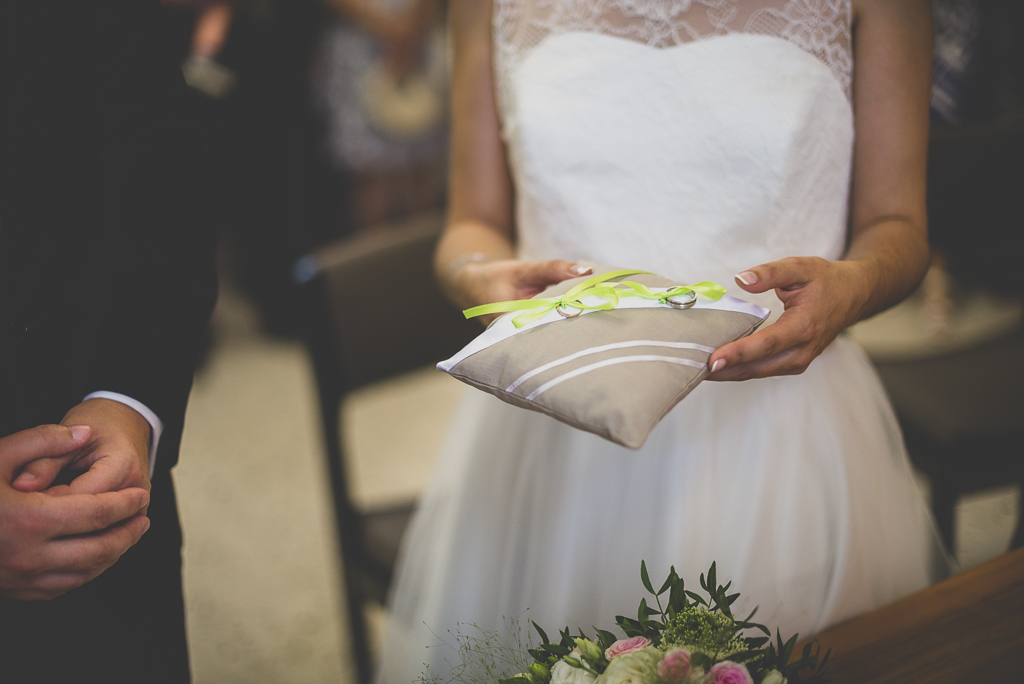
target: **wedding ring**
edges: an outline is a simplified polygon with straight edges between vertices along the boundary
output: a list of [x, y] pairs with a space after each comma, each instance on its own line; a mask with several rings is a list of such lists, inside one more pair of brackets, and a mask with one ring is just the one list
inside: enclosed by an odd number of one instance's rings
[[[665, 303], [674, 308], [681, 309], [687, 309], [693, 306], [696, 301], [696, 294], [693, 290], [686, 293], [665, 299]], [[681, 299], [684, 301], [675, 301]]]
[[573, 313], [568, 313], [562, 306], [556, 307], [556, 311], [565, 318], [574, 318], [578, 316], [582, 313], [582, 309], [578, 309]]

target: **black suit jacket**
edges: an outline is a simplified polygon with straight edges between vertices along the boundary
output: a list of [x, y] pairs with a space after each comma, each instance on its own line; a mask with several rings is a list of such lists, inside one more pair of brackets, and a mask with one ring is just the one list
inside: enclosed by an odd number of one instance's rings
[[198, 166], [200, 134], [188, 124], [187, 93], [175, 56], [162, 40], [159, 0], [5, 0], [0, 3], [0, 436], [43, 423], [55, 423], [90, 391], [105, 390], [126, 394], [148, 405], [164, 422], [149, 511], [152, 527], [113, 567], [79, 588], [48, 602], [23, 602], [0, 598], [0, 680], [17, 684], [64, 681], [187, 683], [189, 673], [180, 577], [180, 532], [169, 470], [175, 461], [193, 372], [215, 296], [214, 239], [201, 198], [204, 170]]
[[188, 124], [186, 89], [174, 55], [161, 34], [159, 0], [74, 0], [57, 2], [0, 2], [0, 435], [61, 419], [64, 413], [91, 391], [106, 390], [129, 395], [153, 409], [167, 425], [156, 466], [166, 470], [176, 461], [178, 441], [193, 373], [216, 292], [212, 233], [201, 200], [203, 169], [197, 167], [199, 136]]

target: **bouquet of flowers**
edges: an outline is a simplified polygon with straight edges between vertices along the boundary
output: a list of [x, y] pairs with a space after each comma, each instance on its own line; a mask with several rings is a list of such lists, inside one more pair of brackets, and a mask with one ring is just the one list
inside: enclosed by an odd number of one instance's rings
[[[517, 657], [517, 648], [491, 634], [480, 638], [457, 635], [463, 663], [452, 671], [451, 682], [485, 682], [489, 684], [786, 684], [800, 682], [823, 684], [829, 651], [819, 661], [820, 649], [815, 641], [804, 646], [800, 659], [791, 660], [798, 635], [784, 641], [777, 629], [774, 644], [766, 626], [751, 622], [754, 612], [745, 619], [736, 619], [730, 608], [740, 594], [728, 594], [732, 582], [718, 586], [714, 562], [699, 582], [706, 596], [687, 590], [673, 567], [659, 590], [655, 591], [642, 561], [641, 581], [653, 598], [653, 605], [642, 599], [635, 619], [618, 615], [615, 622], [626, 638], [620, 639], [611, 632], [596, 628], [592, 638], [580, 630], [574, 636], [568, 628], [561, 631], [557, 642], [551, 641], [541, 626], [532, 623], [542, 642], [534, 648], [527, 648], [528, 658]], [[519, 672], [508, 677], [496, 663], [501, 657], [518, 665]], [[425, 676], [423, 682], [439, 681]], [[752, 631], [763, 635], [744, 636]]]

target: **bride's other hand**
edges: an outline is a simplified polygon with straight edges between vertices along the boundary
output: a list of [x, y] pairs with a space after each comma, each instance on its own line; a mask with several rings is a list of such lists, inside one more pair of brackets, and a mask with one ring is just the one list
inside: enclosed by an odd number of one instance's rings
[[862, 266], [852, 261], [829, 261], [815, 257], [794, 257], [758, 266], [736, 275], [736, 283], [750, 294], [774, 290], [786, 309], [777, 322], [750, 336], [719, 348], [709, 359], [709, 366], [713, 371], [708, 379], [726, 381], [802, 373], [839, 333], [862, 316], [865, 304], [863, 294], [870, 288]]
[[[434, 266], [438, 282], [450, 300], [461, 309], [481, 304], [532, 296], [548, 285], [573, 277], [569, 272], [570, 262], [558, 261], [530, 263], [515, 260], [512, 186], [496, 108], [494, 76], [492, 65], [491, 2], [474, 0], [454, 0], [449, 5], [449, 33], [452, 38], [452, 91], [451, 110], [452, 132], [448, 213], [448, 220], [435, 254]], [[481, 317], [486, 325], [493, 317]]]
[[[592, 269], [563, 260], [553, 260], [534, 262], [506, 259], [498, 261], [469, 261], [458, 266], [450, 276], [448, 284], [451, 298], [465, 308], [488, 303], [530, 298], [538, 294], [551, 285], [590, 273]], [[487, 325], [498, 315], [480, 316], [479, 321]]]
[[842, 262], [813, 258], [789, 258], [745, 270], [737, 282], [746, 292], [757, 293], [774, 289], [786, 308], [780, 319], [760, 332], [716, 350], [709, 359], [712, 380], [734, 380], [800, 373], [846, 327], [897, 303], [915, 289], [923, 277], [929, 260], [925, 190], [932, 55], [930, 9], [928, 0], [853, 0], [854, 32], [853, 108], [856, 114], [850, 209], [850, 242]]
[[[512, 185], [495, 103], [492, 61], [491, 3], [474, 0], [454, 0], [449, 6], [450, 34], [453, 40], [452, 93], [451, 111], [452, 141], [447, 224], [435, 254], [435, 274], [446, 294], [456, 306], [463, 309], [482, 304], [533, 297], [551, 285], [586, 274], [590, 271], [566, 260], [528, 262], [515, 259]], [[480, 316], [485, 326], [497, 316]]]

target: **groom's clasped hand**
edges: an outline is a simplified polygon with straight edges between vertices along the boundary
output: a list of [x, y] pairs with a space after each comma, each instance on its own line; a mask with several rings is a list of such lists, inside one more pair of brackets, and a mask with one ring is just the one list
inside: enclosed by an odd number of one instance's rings
[[[150, 527], [146, 513], [149, 502], [148, 451], [149, 427], [144, 419], [126, 406], [103, 399], [92, 399], [76, 406], [66, 415], [63, 425], [41, 425], [0, 438], [0, 596], [22, 600], [48, 600], [87, 583], [115, 563]], [[63, 470], [78, 474], [69, 484], [53, 484]]]

